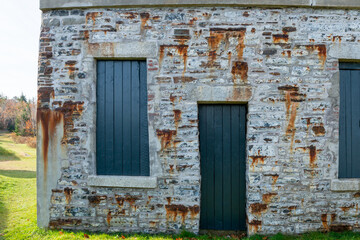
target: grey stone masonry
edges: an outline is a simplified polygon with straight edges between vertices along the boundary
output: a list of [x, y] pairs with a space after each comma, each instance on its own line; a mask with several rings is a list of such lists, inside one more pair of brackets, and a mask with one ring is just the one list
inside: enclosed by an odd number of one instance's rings
[[[40, 227], [112, 232], [178, 232], [184, 229], [195, 233], [199, 231], [201, 188], [198, 118], [198, 104], [206, 102], [237, 103], [247, 104], [247, 144], [246, 148], [247, 218], [248, 233], [273, 234], [279, 232], [290, 234], [318, 231], [360, 230], [360, 191], [358, 182], [344, 187], [340, 181], [333, 182], [334, 192], [331, 187], [332, 181], [338, 178], [339, 118], [339, 61], [360, 59], [360, 10], [289, 8], [279, 9], [228, 7], [156, 7], [150, 8], [105, 8], [48, 10], [43, 12], [40, 43], [38, 89], [38, 223]], [[146, 59], [147, 63], [150, 175], [149, 179], [97, 179], [95, 166], [96, 100], [96, 59]]]

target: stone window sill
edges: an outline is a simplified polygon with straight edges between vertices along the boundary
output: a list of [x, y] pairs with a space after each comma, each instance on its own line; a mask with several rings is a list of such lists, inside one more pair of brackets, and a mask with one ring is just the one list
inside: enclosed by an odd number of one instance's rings
[[156, 188], [157, 186], [157, 177], [145, 176], [104, 176], [94, 175], [88, 177], [88, 183], [90, 186], [105, 187], [109, 187], [130, 188]]
[[338, 192], [345, 192], [360, 191], [360, 179], [352, 179], [348, 178], [350, 179], [335, 179], [331, 181], [331, 191]]

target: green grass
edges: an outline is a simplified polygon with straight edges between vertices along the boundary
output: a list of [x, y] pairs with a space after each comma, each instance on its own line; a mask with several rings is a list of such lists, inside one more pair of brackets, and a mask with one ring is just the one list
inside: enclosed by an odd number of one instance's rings
[[[73, 232], [60, 230], [46, 231], [38, 228], [36, 224], [36, 150], [24, 144], [15, 144], [10, 138], [8, 133], [4, 132], [0, 132], [0, 239], [12, 240], [33, 239], [47, 239], [51, 240], [60, 239], [84, 239], [86, 238], [99, 240], [102, 239], [122, 239], [124, 238], [132, 240], [170, 240], [174, 239], [181, 240], [193, 240], [198, 239], [202, 240], [215, 239], [227, 239], [231, 238], [230, 236], [216, 237], [205, 235], [198, 236], [194, 234], [186, 232], [176, 235], [149, 235], [143, 234], [139, 235], [135, 234], [129, 235], [119, 233], [115, 234], [90, 233], [80, 232]], [[315, 240], [328, 239], [332, 240], [339, 239], [355, 239], [360, 240], [360, 234], [349, 232], [347, 233], [311, 233], [298, 236], [286, 236], [279, 234], [272, 236], [263, 236], [257, 235], [244, 239], [259, 240], [286, 240], [290, 239], [307, 240]]]

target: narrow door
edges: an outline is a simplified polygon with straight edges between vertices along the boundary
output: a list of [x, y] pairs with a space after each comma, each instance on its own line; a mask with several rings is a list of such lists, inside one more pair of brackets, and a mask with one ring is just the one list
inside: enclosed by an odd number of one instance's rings
[[246, 212], [245, 214], [246, 200], [245, 163], [246, 129], [246, 105], [214, 105], [199, 105], [199, 116], [201, 180], [201, 201], [200, 228], [204, 230], [246, 230]]

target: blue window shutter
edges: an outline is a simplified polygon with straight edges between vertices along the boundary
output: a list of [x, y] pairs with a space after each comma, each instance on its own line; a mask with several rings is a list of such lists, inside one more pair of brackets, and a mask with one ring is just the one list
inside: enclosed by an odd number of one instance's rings
[[116, 175], [139, 176], [149, 176], [149, 153], [147, 106], [147, 86], [146, 61], [107, 61], [99, 60], [97, 66], [97, 97], [96, 150], [97, 175]]

